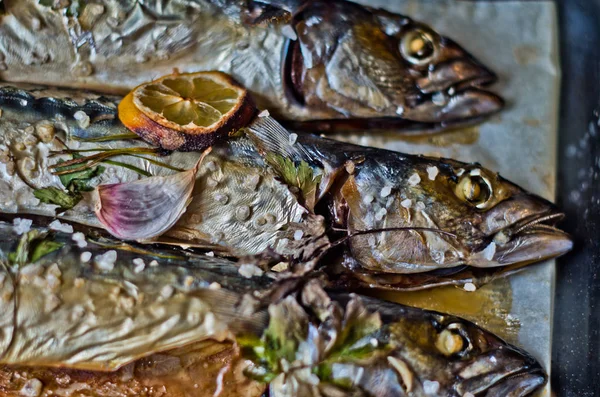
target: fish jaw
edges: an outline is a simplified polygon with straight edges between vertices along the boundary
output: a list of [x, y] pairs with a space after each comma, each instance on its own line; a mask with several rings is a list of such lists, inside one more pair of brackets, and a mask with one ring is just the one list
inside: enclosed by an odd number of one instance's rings
[[511, 345], [504, 345], [502, 349], [497, 349], [491, 354], [483, 356], [461, 370], [459, 374], [461, 380], [455, 387], [459, 394], [485, 395], [487, 397], [500, 397], [508, 396], [515, 397], [528, 396], [546, 383], [547, 377], [541, 365], [531, 356], [526, 352]]
[[[487, 232], [486, 242], [470, 254], [466, 261], [468, 265], [476, 267], [489, 267], [519, 265], [542, 261], [563, 255], [573, 248], [573, 241], [569, 234], [555, 227], [556, 223], [560, 221], [565, 215], [553, 204], [536, 196], [523, 196], [500, 204], [493, 214], [489, 215], [485, 226], [491, 228]], [[514, 203], [512, 211], [507, 208]], [[496, 216], [503, 211], [501, 217]]]

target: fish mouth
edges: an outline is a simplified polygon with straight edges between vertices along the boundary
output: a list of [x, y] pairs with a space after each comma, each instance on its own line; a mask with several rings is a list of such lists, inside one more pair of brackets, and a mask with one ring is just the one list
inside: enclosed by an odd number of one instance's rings
[[519, 264], [524, 264], [546, 260], [563, 255], [573, 248], [573, 241], [569, 234], [556, 227], [557, 223], [564, 218], [565, 214], [558, 212], [530, 215], [496, 232], [481, 249], [470, 257], [469, 262], [470, 266], [481, 267], [504, 266]]
[[[485, 357], [483, 363], [475, 362], [471, 368], [467, 367], [461, 374], [462, 380], [456, 386], [456, 390], [460, 396], [467, 394], [489, 397], [523, 397], [531, 395], [546, 383], [547, 375], [537, 360], [526, 352], [514, 346], [504, 345], [501, 350], [492, 351], [489, 357]], [[482, 364], [490, 367], [489, 371], [479, 372]], [[462, 377], [466, 373], [469, 377]]]

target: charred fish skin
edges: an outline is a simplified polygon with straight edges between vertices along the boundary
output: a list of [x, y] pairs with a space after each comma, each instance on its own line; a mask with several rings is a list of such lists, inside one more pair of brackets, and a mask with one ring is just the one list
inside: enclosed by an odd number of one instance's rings
[[[53, 232], [48, 241], [65, 244], [56, 250], [35, 259], [19, 244], [32, 233], [45, 232], [22, 219], [13, 225], [0, 224], [1, 283], [2, 335], [0, 356], [1, 372], [10, 372], [12, 368], [21, 368], [24, 375], [56, 390], [69, 389], [74, 393], [85, 392], [83, 385], [96, 385], [95, 391], [108, 390], [101, 380], [111, 380], [111, 376], [96, 371], [116, 371], [132, 363], [133, 378], [124, 376], [110, 385], [109, 391], [135, 389], [152, 374], [155, 388], [167, 384], [171, 370], [148, 374], [143, 361], [174, 360], [187, 353], [186, 363], [227, 347], [227, 341], [219, 347], [206, 339], [235, 339], [240, 345], [244, 367], [239, 371], [246, 376], [228, 380], [235, 384], [249, 383], [247, 377], [267, 384], [273, 396], [285, 395], [285, 383], [299, 391], [314, 387], [346, 391], [359, 390], [376, 396], [405, 395], [425, 396], [430, 395], [450, 396], [484, 393], [488, 396], [527, 396], [546, 382], [545, 372], [531, 356], [469, 322], [456, 317], [345, 293], [327, 291], [319, 279], [300, 283], [298, 289], [278, 291], [281, 285], [269, 276], [241, 277], [236, 265], [226, 260], [207, 257], [180, 257], [181, 251], [153, 250], [147, 253], [124, 251], [122, 245], [112, 253], [89, 237], [74, 239], [68, 230]], [[17, 378], [2, 377], [0, 387], [11, 390]], [[261, 384], [251, 383], [247, 391], [252, 395], [261, 390]], [[280, 353], [276, 362], [263, 359], [273, 353]], [[60, 375], [64, 382], [56, 384], [50, 375]], [[217, 386], [220, 371], [210, 370]], [[35, 369], [47, 366], [65, 368], [60, 370]], [[70, 373], [82, 383], [70, 384]], [[80, 251], [92, 253], [89, 261], [81, 255]], [[85, 379], [74, 369], [88, 371]], [[66, 314], [70, 315], [68, 329], [64, 328]], [[210, 387], [210, 379], [201, 379], [201, 383]], [[188, 375], [196, 372], [184, 365]], [[208, 353], [197, 350], [203, 346], [209, 349]], [[240, 353], [230, 352], [234, 360]], [[306, 367], [312, 375], [306, 378]], [[287, 343], [277, 344], [284, 337]]]
[[166, 3], [106, 0], [83, 6], [77, 1], [67, 8], [45, 6], [34, 0], [8, 3], [5, 14], [0, 21], [0, 80], [66, 86], [121, 93], [141, 83], [172, 72], [174, 63], [182, 73], [216, 69], [228, 73], [254, 93], [260, 107], [271, 109], [276, 117], [293, 122], [294, 127], [329, 130], [362, 128], [365, 124], [409, 130], [436, 131], [456, 124], [471, 123], [501, 110], [503, 99], [479, 87], [494, 82], [495, 75], [458, 45], [426, 25], [403, 16], [345, 1], [268, 1], [262, 2], [173, 0]]
[[[285, 241], [294, 240], [290, 225], [302, 223], [313, 209], [329, 218], [324, 230], [334, 223], [348, 230], [347, 234], [368, 230], [407, 228], [415, 230], [378, 232], [352, 237], [348, 243], [348, 255], [353, 262], [350, 271], [370, 284], [395, 286], [398, 276], [441, 270], [453, 271], [463, 266], [488, 269], [521, 265], [559, 255], [569, 250], [573, 244], [568, 236], [552, 226], [562, 215], [554, 205], [529, 193], [477, 164], [465, 164], [453, 160], [422, 157], [337, 142], [310, 135], [290, 133], [270, 117], [258, 117], [251, 126], [247, 135], [232, 139], [215, 148], [201, 167], [188, 211], [166, 236], [182, 244], [227, 251], [234, 256], [255, 255], [271, 247], [283, 253]], [[65, 150], [60, 140], [54, 139], [45, 142], [39, 137], [40, 127], [49, 125], [72, 149], [92, 150], [150, 148], [138, 140], [89, 143], [81, 140], [123, 135], [128, 132], [118, 120], [112, 98], [100, 98], [95, 94], [57, 89], [25, 89], [3, 85], [0, 90], [3, 115], [0, 119], [2, 153], [1, 212], [54, 216], [55, 206], [41, 202], [34, 197], [32, 189], [50, 186], [62, 187], [62, 182], [47, 167], [55, 163], [49, 152]], [[312, 209], [289, 187], [270, 161], [285, 158], [293, 168], [303, 163], [310, 165], [316, 186]], [[60, 218], [96, 227], [102, 227], [93, 212], [94, 196], [84, 192], [82, 202], [62, 214]], [[98, 184], [134, 181], [141, 177], [138, 173], [119, 166], [111, 166], [93, 181]], [[183, 169], [194, 167], [198, 153], [174, 153], [160, 158], [162, 162]], [[136, 157], [115, 157], [154, 175], [167, 175], [173, 171]], [[344, 211], [331, 217], [320, 211], [319, 202]], [[441, 280], [436, 274], [428, 274], [422, 287]], [[89, 116], [82, 109], [96, 108]], [[486, 274], [476, 277], [487, 280]]]

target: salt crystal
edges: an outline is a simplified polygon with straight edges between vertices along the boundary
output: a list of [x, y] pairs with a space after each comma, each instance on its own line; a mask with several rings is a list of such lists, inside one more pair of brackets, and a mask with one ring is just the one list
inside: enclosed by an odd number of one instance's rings
[[221, 285], [217, 282], [212, 282], [209, 286], [208, 288], [214, 290], [220, 289], [221, 287]]
[[411, 175], [411, 176], [408, 180], [409, 185], [411, 186], [415, 186], [419, 184], [421, 180], [420, 176], [416, 173], [415, 173]]
[[92, 256], [91, 252], [86, 251], [81, 254], [80, 257], [81, 262], [85, 263], [89, 262]]
[[428, 178], [433, 181], [433, 179], [434, 181], [439, 173], [439, 169], [435, 166], [428, 166], [427, 168]]
[[496, 250], [496, 243], [492, 242], [482, 251], [482, 253], [484, 258], [490, 261], [492, 260], [495, 254]]
[[[465, 392], [467, 393], [463, 394], [463, 397], [475, 397], [475, 395], [469, 392]], [[494, 358], [492, 355], [491, 358]]]
[[377, 221], [381, 221], [387, 214], [387, 210], [385, 208], [381, 208], [376, 214], [375, 217]]
[[290, 145], [294, 145], [296, 143], [298, 136], [296, 133], [290, 133], [289, 136], [289, 143]]
[[57, 231], [67, 233], [73, 233], [73, 227], [70, 225], [65, 223], [61, 223], [59, 220], [55, 220], [49, 224], [49, 229]]
[[104, 271], [112, 271], [117, 258], [117, 252], [114, 250], [110, 250], [101, 255], [96, 256], [94, 259], [95, 264], [98, 269]]
[[401, 206], [408, 209], [409, 207], [410, 209], [412, 205], [412, 201], [410, 199], [406, 199], [401, 202]]
[[150, 267], [156, 267], [160, 264], [155, 260], [152, 260], [149, 264]]
[[461, 168], [458, 171], [457, 169], [456, 175], [458, 176], [462, 176], [460, 175], [464, 174], [465, 170]]
[[79, 232], [77, 232], [72, 235], [72, 240], [76, 242], [77, 246], [80, 248], [85, 248], [88, 244], [83, 233]]
[[480, 176], [481, 174], [481, 170], [479, 169], [473, 169], [472, 171], [471, 169], [470, 175], [473, 176]]
[[239, 274], [246, 278], [251, 278], [254, 276], [261, 276], [264, 272], [254, 264], [242, 264], [238, 270]]
[[34, 378], [27, 381], [20, 390], [20, 395], [24, 397], [37, 397], [41, 395], [43, 387], [43, 383], [36, 378]]
[[472, 292], [476, 291], [477, 287], [472, 283], [469, 282], [464, 285], [463, 288], [465, 291]]
[[433, 395], [437, 393], [439, 390], [440, 385], [439, 382], [435, 381], [425, 380], [423, 383], [423, 390], [425, 394]]
[[79, 127], [84, 129], [90, 126], [90, 117], [83, 111], [76, 111], [73, 116], [74, 118], [77, 122], [79, 126]]
[[382, 198], [388, 197], [391, 193], [392, 187], [388, 186], [386, 186], [382, 188], [380, 194]]
[[173, 287], [169, 285], [166, 285], [161, 289], [160, 294], [162, 298], [166, 299], [170, 298], [173, 294], [174, 293], [174, 289]]
[[143, 259], [141, 258], [136, 258], [132, 261], [135, 266], [134, 269], [134, 273], [138, 273], [142, 272], [145, 268], [145, 263]]
[[13, 221], [14, 231], [17, 235], [21, 235], [30, 231], [32, 224], [32, 220], [19, 218], [15, 218]]
[[235, 212], [235, 216], [238, 221], [244, 221], [248, 219], [250, 215], [250, 207], [246, 205], [242, 205], [237, 208]]
[[214, 257], [215, 255], [216, 254], [212, 251], [210, 251], [205, 254], [205, 255], [209, 257]]
[[425, 209], [426, 207], [424, 203], [420, 201], [418, 201], [415, 206], [416, 210], [421, 211]]
[[268, 110], [265, 110], [261, 111], [258, 115], [258, 117], [262, 118], [265, 117], [269, 117], [270, 115], [269, 111]]
[[298, 241], [301, 240], [304, 234], [305, 233], [301, 230], [296, 230], [294, 233], [294, 240]]
[[363, 203], [369, 204], [373, 202], [374, 200], [374, 196], [369, 194], [365, 196], [363, 200], [365, 202]]

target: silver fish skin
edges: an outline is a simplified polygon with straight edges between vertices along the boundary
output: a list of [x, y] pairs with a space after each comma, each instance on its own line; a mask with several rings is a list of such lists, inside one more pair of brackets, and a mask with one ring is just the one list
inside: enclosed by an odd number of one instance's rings
[[473, 122], [501, 110], [503, 99], [480, 87], [496, 81], [495, 75], [455, 42], [439, 34], [432, 28], [410, 18], [346, 1], [265, 1], [261, 2], [197, 0], [135, 1], [102, 0], [91, 4], [75, 1], [69, 6], [43, 6], [37, 0], [9, 1], [0, 20], [0, 80], [92, 89], [121, 94], [140, 84], [170, 73], [176, 68], [182, 72], [220, 70], [229, 74], [253, 92], [260, 107], [270, 109], [277, 118], [287, 120], [296, 128], [329, 131], [372, 127], [404, 130], [435, 131], [460, 124]]
[[[571, 249], [571, 239], [553, 225], [563, 216], [553, 204], [526, 191], [477, 164], [466, 164], [452, 160], [410, 155], [330, 141], [313, 135], [291, 134], [270, 117], [259, 117], [252, 124], [246, 137], [234, 138], [216, 147], [201, 167], [191, 203], [182, 219], [159, 240], [223, 251], [238, 257], [258, 254], [269, 248], [282, 254], [312, 210], [325, 218], [318, 222], [324, 233], [333, 226], [347, 230], [346, 267], [372, 285], [401, 285], [408, 275], [442, 270], [454, 273], [461, 269], [499, 269], [513, 267], [557, 256]], [[0, 125], [2, 151], [0, 211], [8, 213], [29, 213], [53, 217], [55, 206], [39, 202], [23, 178], [35, 187], [63, 186], [47, 167], [57, 161], [49, 157], [49, 151], [65, 149], [59, 141], [39, 142], [35, 136], [40, 125], [50, 123], [71, 149], [125, 148], [148, 147], [142, 142], [134, 140], [98, 143], [82, 142], [72, 138], [104, 137], [128, 132], [117, 119], [115, 99], [67, 90], [25, 89], [6, 86], [0, 89], [0, 105], [3, 109]], [[274, 155], [297, 165], [305, 161], [320, 178], [313, 205], [309, 206], [293, 189], [286, 185], [268, 159]], [[102, 227], [93, 211], [95, 204], [94, 195], [84, 194], [84, 200], [72, 209], [60, 214], [60, 218], [96, 227]], [[139, 174], [121, 167], [112, 166], [93, 183], [100, 184], [134, 181], [140, 178]], [[158, 176], [174, 172], [139, 158], [122, 156], [114, 158]], [[195, 166], [199, 153], [177, 153], [159, 158], [173, 166], [188, 169]], [[83, 127], [73, 117], [78, 110], [90, 115], [90, 124]], [[424, 274], [427, 286], [438, 275]], [[410, 228], [406, 230], [375, 231], [389, 228]], [[374, 232], [350, 237], [355, 233], [370, 230]]]
[[[129, 252], [119, 249], [118, 244], [106, 245], [87, 239], [85, 247], [80, 247], [73, 239], [73, 233], [55, 232], [52, 240], [65, 246], [33, 263], [15, 264], [10, 262], [9, 254], [16, 251], [24, 230], [21, 225], [31, 219], [24, 217], [15, 219], [14, 224], [0, 223], [0, 298], [2, 308], [0, 318], [0, 363], [18, 365], [57, 366], [100, 371], [114, 370], [135, 360], [153, 353], [208, 339], [223, 340], [231, 337], [230, 323], [234, 321], [254, 327], [264, 321], [259, 314], [245, 320], [238, 307], [242, 293], [266, 288], [270, 280], [263, 277], [248, 279], [241, 276], [235, 264], [227, 260], [205, 256], [193, 258], [180, 253]], [[45, 231], [49, 229], [32, 226], [34, 230]]]
[[[64, 243], [63, 247], [33, 262], [13, 264], [6, 258], [18, 249], [19, 233], [28, 233], [21, 220], [12, 225], [0, 224], [1, 326], [0, 363], [4, 372], [15, 366], [28, 378], [28, 370], [57, 387], [48, 375], [82, 377], [76, 370], [89, 371], [80, 383], [93, 385], [109, 377], [99, 371], [114, 371], [137, 360], [164, 352], [157, 360], [171, 360], [186, 352], [184, 345], [195, 344], [208, 338], [240, 340], [246, 370], [240, 372], [253, 379], [257, 368], [267, 364], [245, 350], [249, 334], [289, 340], [297, 351], [281, 350], [282, 354], [295, 354], [299, 361], [267, 368], [276, 373], [269, 386], [272, 396], [288, 396], [282, 382], [298, 392], [290, 395], [306, 395], [300, 391], [312, 389], [335, 390], [341, 386], [375, 396], [410, 395], [414, 396], [483, 394], [490, 397], [530, 395], [545, 383], [546, 375], [536, 360], [528, 354], [469, 322], [456, 317], [346, 293], [328, 292], [320, 281], [311, 280], [296, 290], [262, 295], [266, 301], [261, 302], [248, 296], [261, 296], [261, 291], [278, 291], [277, 282], [266, 275], [247, 278], [240, 275], [235, 264], [223, 259], [187, 255], [181, 251], [154, 250], [145, 253], [117, 250], [117, 257], [111, 268], [103, 257], [110, 248], [101, 246], [87, 236], [87, 247], [80, 247], [69, 232], [56, 231], [51, 240]], [[144, 371], [115, 379], [111, 390], [126, 390], [132, 378], [145, 378]], [[75, 395], [90, 395], [81, 384], [70, 385], [66, 383]], [[301, 370], [307, 366], [316, 370], [308, 386]], [[191, 348], [185, 361], [194, 361], [196, 356], [203, 357], [199, 350]], [[1, 378], [0, 387], [8, 388], [17, 378]], [[92, 252], [93, 259], [89, 262], [81, 259], [81, 252]], [[160, 371], [157, 367], [158, 385], [169, 369]], [[258, 384], [245, 395], [257, 395]], [[41, 370], [42, 367], [61, 367], [56, 370]], [[140, 271], [140, 258], [147, 264]], [[363, 353], [353, 357], [354, 348]], [[151, 266], [152, 260], [158, 260], [158, 266]], [[256, 303], [244, 305], [249, 300]]]

